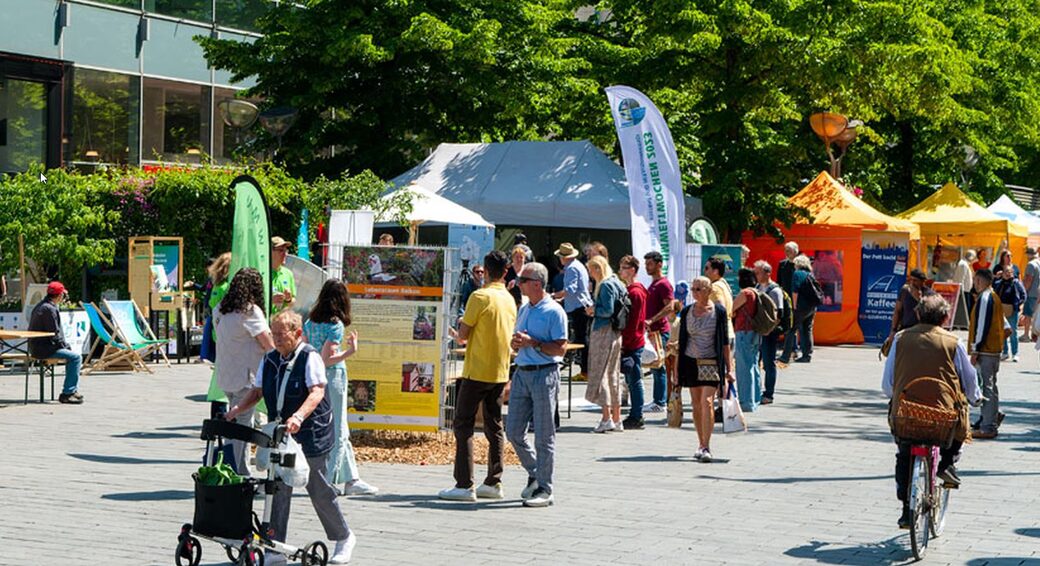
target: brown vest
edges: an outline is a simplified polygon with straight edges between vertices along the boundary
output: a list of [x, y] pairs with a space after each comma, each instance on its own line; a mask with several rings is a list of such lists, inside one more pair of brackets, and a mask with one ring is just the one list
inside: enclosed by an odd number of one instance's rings
[[968, 407], [954, 364], [957, 346], [956, 336], [940, 327], [926, 324], [918, 324], [899, 333], [894, 364], [893, 401], [890, 407], [890, 417], [895, 414], [900, 397], [907, 384], [919, 377], [932, 377], [946, 382], [955, 393], [955, 398], [937, 400], [940, 405], [949, 408], [960, 408], [963, 412], [959, 428], [954, 436], [958, 440], [964, 440], [968, 434], [969, 418], [967, 413]]

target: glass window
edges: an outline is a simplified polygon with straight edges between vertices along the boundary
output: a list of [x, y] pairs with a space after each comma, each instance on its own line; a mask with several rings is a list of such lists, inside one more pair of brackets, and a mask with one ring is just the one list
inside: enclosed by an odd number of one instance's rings
[[45, 85], [41, 83], [11, 79], [0, 77], [0, 172], [23, 172], [33, 163], [46, 163], [46, 142], [47, 106]]
[[143, 85], [143, 119], [142, 136], [143, 160], [161, 160], [166, 161], [199, 162], [204, 154], [209, 154], [209, 146], [211, 115], [210, 104], [210, 88], [198, 85], [146, 78]]
[[212, 22], [212, 0], [144, 0], [144, 10], [150, 12], [207, 23]]
[[218, 25], [242, 30], [257, 31], [256, 20], [273, 6], [270, 0], [216, 0], [216, 21]]
[[[253, 155], [253, 147], [258, 126], [254, 119], [253, 123], [240, 127], [229, 126], [220, 110], [220, 103], [229, 100], [246, 100], [236, 97], [236, 90], [217, 88], [214, 92], [214, 102], [212, 122], [214, 124], [212, 157], [215, 161], [225, 163]], [[233, 119], [238, 120], [248, 120], [248, 113], [239, 109]], [[257, 100], [248, 100], [254, 104], [258, 104]]]
[[74, 78], [73, 95], [72, 162], [125, 164], [138, 162], [139, 102], [140, 78], [122, 74], [76, 68]]
[[141, 0], [95, 0], [103, 3], [130, 9], [139, 10], [141, 9]]

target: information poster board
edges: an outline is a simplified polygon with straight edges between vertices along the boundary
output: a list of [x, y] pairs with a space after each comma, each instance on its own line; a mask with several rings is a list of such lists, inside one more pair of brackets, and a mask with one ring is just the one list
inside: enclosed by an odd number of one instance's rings
[[447, 250], [440, 248], [365, 246], [346, 246], [342, 248], [343, 276], [351, 293], [352, 321], [350, 329], [358, 331], [358, 352], [347, 359], [349, 420], [352, 428], [433, 431], [439, 430], [444, 364], [446, 322], [445, 265]]
[[711, 244], [698, 244], [686, 243], [686, 281], [690, 282], [694, 277], [703, 275], [704, 266], [709, 259], [715, 257], [723, 260], [726, 265], [725, 279], [729, 284], [734, 297], [739, 293], [738, 271], [741, 267], [741, 245]]
[[948, 314], [942, 325], [945, 329], [952, 329], [955, 317], [959, 310], [962, 295], [960, 283], [944, 282], [934, 282], [931, 287], [933, 291], [943, 297], [950, 306]]
[[863, 334], [865, 342], [869, 344], [882, 344], [891, 331], [892, 319], [899, 292], [906, 280], [908, 256], [908, 235], [904, 233], [864, 231], [862, 237], [860, 304], [858, 315], [858, 322]]

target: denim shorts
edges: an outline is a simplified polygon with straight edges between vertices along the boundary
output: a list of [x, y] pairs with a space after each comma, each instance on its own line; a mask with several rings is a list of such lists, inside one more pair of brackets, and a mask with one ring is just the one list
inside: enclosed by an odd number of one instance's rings
[[1037, 303], [1037, 297], [1027, 297], [1023, 305], [1022, 310], [1022, 316], [1027, 317], [1032, 317], [1035, 311], [1036, 301]]

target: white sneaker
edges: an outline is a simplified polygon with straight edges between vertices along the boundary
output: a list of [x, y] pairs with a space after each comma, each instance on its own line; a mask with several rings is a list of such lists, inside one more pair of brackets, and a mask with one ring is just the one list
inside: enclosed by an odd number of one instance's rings
[[329, 564], [348, 564], [351, 559], [353, 550], [356, 545], [356, 536], [351, 530], [346, 539], [335, 541], [333, 552], [328, 561]]
[[554, 499], [552, 494], [543, 489], [539, 488], [531, 497], [523, 501], [523, 506], [528, 507], [547, 507], [553, 505]]
[[360, 479], [351, 482], [346, 483], [342, 491], [342, 495], [351, 496], [355, 496], [376, 495], [380, 489], [367, 483]]
[[616, 432], [624, 432], [624, 428], [623, 423], [622, 421], [618, 421], [613, 423], [614, 427], [613, 431]]
[[493, 486], [485, 484], [482, 484], [476, 489], [475, 494], [478, 499], [503, 499], [504, 497], [502, 483], [498, 483]]
[[660, 413], [665, 411], [665, 407], [656, 403], [652, 402], [644, 405], [643, 410], [644, 413]]
[[614, 423], [610, 419], [605, 421], [601, 421], [593, 431], [593, 432], [598, 433], [604, 433], [615, 429]]
[[475, 502], [477, 499], [475, 492], [472, 488], [467, 489], [455, 487], [447, 489], [441, 490], [438, 495], [439, 498], [445, 500], [458, 501]]
[[525, 500], [531, 498], [535, 491], [538, 489], [539, 485], [537, 481], [533, 478], [529, 478], [527, 485], [521, 492], [521, 499]]
[[693, 456], [695, 460], [700, 461], [701, 461], [702, 457], [704, 453], [704, 449], [702, 448], [698, 448], [695, 452]]
[[705, 463], [712, 463], [712, 455], [709, 449], [705, 448], [701, 454], [700, 462]]
[[1012, 362], [1016, 363], [1019, 362], [1019, 357], [1018, 355], [1014, 355], [1012, 358]]
[[1003, 361], [1007, 361], [1009, 359], [1009, 355], [1007, 354], [1002, 354], [1000, 358], [1002, 362]]

